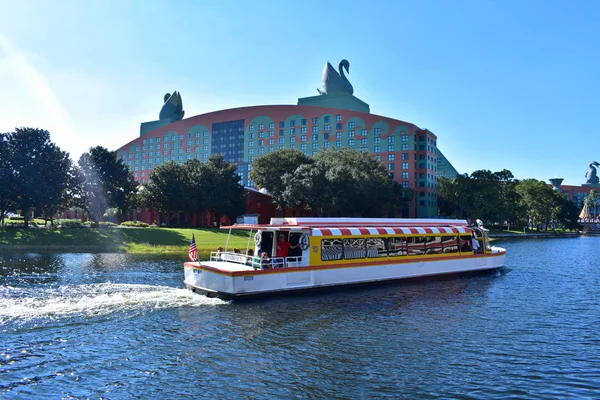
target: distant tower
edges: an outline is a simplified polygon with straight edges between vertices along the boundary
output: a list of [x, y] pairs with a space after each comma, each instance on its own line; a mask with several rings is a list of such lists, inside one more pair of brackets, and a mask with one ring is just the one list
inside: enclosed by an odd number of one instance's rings
[[551, 178], [553, 179], [549, 179], [550, 183], [554, 186], [553, 189], [558, 191], [562, 191], [560, 187], [560, 186], [564, 179], [562, 178]]

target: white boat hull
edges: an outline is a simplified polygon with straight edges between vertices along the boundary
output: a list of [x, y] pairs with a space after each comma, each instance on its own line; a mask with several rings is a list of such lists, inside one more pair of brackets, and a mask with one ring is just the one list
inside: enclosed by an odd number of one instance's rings
[[503, 266], [505, 253], [504, 249], [494, 247], [491, 254], [433, 259], [412, 260], [408, 258], [396, 263], [338, 266], [285, 268], [269, 270], [257, 270], [230, 262], [193, 262], [185, 263], [185, 284], [192, 289], [209, 295], [227, 299], [234, 299], [303, 290], [309, 290], [337, 286], [362, 284], [386, 281], [478, 272], [497, 269]]

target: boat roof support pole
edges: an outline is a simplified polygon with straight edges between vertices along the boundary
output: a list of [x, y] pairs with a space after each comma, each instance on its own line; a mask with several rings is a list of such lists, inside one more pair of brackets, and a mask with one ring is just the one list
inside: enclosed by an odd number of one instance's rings
[[232, 228], [230, 228], [229, 231], [228, 237], [226, 243], [225, 251], [229, 250], [228, 249], [228, 246], [232, 230]]
[[250, 228], [250, 233], [248, 239], [246, 251], [246, 254], [248, 254], [249, 246], [249, 244], [251, 240], [253, 230], [251, 229]]

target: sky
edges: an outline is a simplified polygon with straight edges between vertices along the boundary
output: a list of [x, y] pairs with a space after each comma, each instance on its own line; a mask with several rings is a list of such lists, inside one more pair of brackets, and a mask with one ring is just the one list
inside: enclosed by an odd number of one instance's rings
[[321, 72], [327, 60], [336, 66], [343, 57], [351, 62], [349, 77], [355, 96], [368, 103], [372, 113], [410, 122], [437, 135], [439, 148], [461, 174], [483, 169], [498, 171], [508, 169], [519, 179], [565, 178], [563, 184], [581, 185], [590, 162], [600, 160], [600, 1], [508, 0], [394, 0], [382, 1], [274, 0], [72, 1], [0, 0], [0, 132], [9, 132], [20, 126], [48, 129], [52, 140], [76, 160], [89, 148], [100, 145], [113, 151], [139, 136], [139, 123], [158, 119], [165, 92], [181, 92], [186, 117], [234, 107], [271, 104], [296, 104], [297, 98], [315, 95], [321, 86]]

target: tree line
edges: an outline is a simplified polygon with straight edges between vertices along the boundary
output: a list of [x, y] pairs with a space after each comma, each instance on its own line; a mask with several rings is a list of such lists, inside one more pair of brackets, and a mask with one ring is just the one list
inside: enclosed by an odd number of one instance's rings
[[368, 217], [401, 216], [403, 210], [407, 209], [414, 195], [412, 190], [404, 188], [389, 175], [384, 165], [371, 154], [347, 148], [321, 150], [315, 156], [309, 157], [299, 150], [287, 148], [274, 151], [258, 158], [254, 161], [249, 175], [256, 187], [264, 188], [269, 192], [280, 209], [288, 207], [297, 207], [317, 216], [340, 217]]
[[488, 170], [477, 170], [470, 175], [466, 174], [459, 175], [453, 180], [440, 177], [438, 181], [438, 204], [440, 216], [473, 220], [480, 219], [488, 225], [498, 225], [505, 226], [509, 230], [511, 226], [520, 228], [531, 227], [538, 229], [558, 228], [573, 229], [578, 227], [579, 209], [575, 203], [567, 198], [566, 194], [555, 190], [542, 181], [534, 179], [516, 180], [511, 171], [505, 169], [497, 172], [492, 172]]
[[54, 216], [59, 212], [80, 207], [95, 225], [110, 212], [114, 212], [119, 220], [123, 220], [133, 210], [140, 207], [155, 209], [166, 214], [181, 211], [200, 212], [208, 209], [217, 216], [228, 214], [234, 217], [243, 213], [245, 206], [243, 191], [234, 165], [224, 161], [222, 155], [212, 156], [205, 165], [194, 159], [181, 166], [171, 162], [157, 167], [150, 175], [150, 182], [141, 190], [125, 162], [116, 156], [116, 152], [112, 152], [101, 146], [94, 147], [82, 155], [76, 163], [50, 139], [50, 134], [47, 130], [30, 128], [17, 128], [14, 132], [0, 133], [0, 223], [8, 211], [20, 211], [24, 218], [24, 226], [28, 228], [32, 213], [53, 223]]

